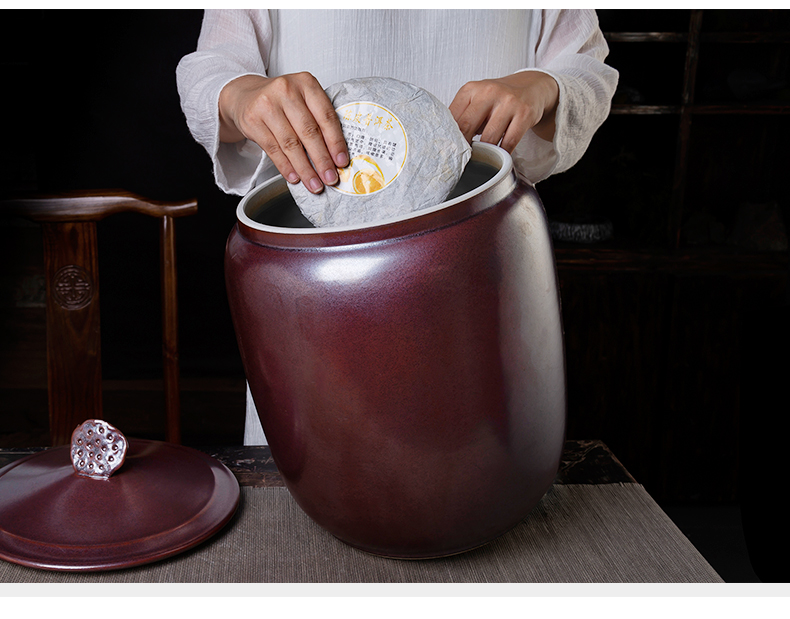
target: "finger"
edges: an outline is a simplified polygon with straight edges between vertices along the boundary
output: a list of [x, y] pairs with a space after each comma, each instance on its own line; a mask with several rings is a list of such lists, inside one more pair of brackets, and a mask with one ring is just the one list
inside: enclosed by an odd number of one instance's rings
[[451, 105], [451, 110], [465, 139], [470, 142], [474, 136], [479, 134], [488, 123], [490, 117], [494, 110], [496, 99], [491, 96], [490, 89], [487, 89], [478, 82], [471, 82], [462, 87]]
[[478, 105], [472, 102], [465, 110], [457, 120], [460, 130], [468, 142], [471, 142], [473, 137], [480, 134], [482, 130], [486, 125], [489, 119], [490, 108]]
[[533, 128], [540, 120], [540, 116], [531, 107], [513, 116], [501, 141], [501, 147], [511, 153], [529, 130]]
[[[320, 133], [317, 125], [304, 100], [304, 82], [317, 82], [309, 73], [275, 77], [266, 83], [265, 90], [256, 101], [256, 112], [253, 116], [256, 125], [265, 127], [271, 135], [265, 144], [258, 143], [264, 150], [285, 169], [290, 165], [308, 190], [317, 193], [323, 190], [323, 183], [310, 161], [304, 145], [304, 140], [310, 140], [311, 134]], [[260, 129], [261, 139], [268, 137], [267, 132]], [[283, 162], [283, 157], [288, 160], [288, 164]], [[293, 174], [286, 178], [293, 179]]]
[[[305, 157], [313, 165], [315, 177], [320, 179], [323, 183], [330, 184], [337, 182], [337, 172], [331, 155], [328, 150], [320, 127], [317, 121], [307, 107], [295, 106], [284, 111], [288, 120], [294, 131], [299, 143], [299, 147], [305, 152]], [[287, 148], [291, 148], [290, 142]]]
[[305, 93], [305, 103], [318, 124], [325, 144], [334, 166], [342, 168], [347, 166], [349, 162], [348, 149], [337, 113], [323, 89], [316, 91], [312, 89]]
[[449, 106], [449, 109], [454, 119], [458, 121], [468, 106], [470, 101], [470, 97], [467, 93], [468, 89], [466, 84], [458, 92]]
[[300, 90], [301, 99], [306, 107], [308, 116], [305, 118], [310, 122], [315, 121], [320, 129], [322, 139], [332, 161], [331, 169], [338, 167], [345, 167], [349, 163], [348, 150], [343, 134], [341, 125], [336, 112], [330, 100], [316, 78], [308, 72], [301, 72], [292, 76]]
[[500, 146], [509, 153], [512, 153], [515, 148], [522, 139], [528, 130], [532, 127], [532, 123], [514, 118], [508, 126], [501, 140]]
[[300, 181], [300, 177], [279, 145], [277, 140], [268, 128], [264, 125], [256, 126], [256, 133], [250, 137], [255, 142], [264, 150], [282, 176], [290, 183], [295, 184]]
[[274, 142], [269, 144], [270, 150], [265, 151], [271, 157], [281, 155], [285, 157], [307, 189], [314, 193], [320, 193], [324, 186], [316, 171], [311, 164], [298, 133], [298, 129], [294, 128], [284, 112], [279, 110], [267, 117], [267, 126], [274, 138]]
[[309, 159], [321, 180], [330, 185], [339, 182], [337, 168], [348, 166], [348, 151], [337, 115], [326, 94], [318, 82], [311, 74], [304, 72], [293, 76], [294, 84], [298, 90], [298, 98], [285, 108], [286, 115], [301, 141]]
[[470, 126], [472, 121], [469, 112], [469, 107], [472, 101], [472, 97], [474, 89], [474, 83], [468, 83], [461, 87], [448, 108], [459, 127], [459, 129], [469, 143], [476, 133], [477, 126]]
[[480, 141], [492, 144], [498, 145], [502, 139], [512, 121], [512, 117], [499, 109], [494, 109], [479, 130], [480, 136]]

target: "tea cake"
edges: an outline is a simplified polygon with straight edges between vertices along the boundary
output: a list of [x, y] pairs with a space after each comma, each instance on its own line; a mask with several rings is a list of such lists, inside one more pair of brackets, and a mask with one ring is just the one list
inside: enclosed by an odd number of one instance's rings
[[455, 186], [471, 156], [471, 149], [448, 108], [427, 91], [414, 85], [390, 78], [370, 77], [349, 80], [330, 86], [325, 91], [337, 112], [348, 148], [350, 161], [348, 166], [338, 170], [340, 180], [337, 185], [327, 187], [319, 194], [312, 194], [301, 183], [289, 184], [290, 192], [303, 215], [316, 227], [357, 226], [392, 218], [441, 203]]

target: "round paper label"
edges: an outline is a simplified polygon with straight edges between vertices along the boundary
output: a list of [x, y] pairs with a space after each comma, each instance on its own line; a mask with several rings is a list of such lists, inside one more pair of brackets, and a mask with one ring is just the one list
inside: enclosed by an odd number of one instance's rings
[[340, 180], [338, 184], [329, 187], [333, 190], [352, 195], [365, 195], [374, 193], [386, 187], [395, 180], [403, 168], [407, 154], [407, 136], [399, 119], [387, 108], [371, 102], [352, 102], [336, 108], [348, 148], [350, 162], [348, 166], [338, 170]]

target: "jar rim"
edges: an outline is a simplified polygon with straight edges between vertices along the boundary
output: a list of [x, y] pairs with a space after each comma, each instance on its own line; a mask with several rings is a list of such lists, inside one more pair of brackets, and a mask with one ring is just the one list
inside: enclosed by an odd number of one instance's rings
[[510, 176], [515, 180], [513, 173], [513, 163], [511, 155], [499, 146], [475, 141], [472, 145], [472, 160], [487, 164], [498, 169], [494, 176], [480, 185], [461, 195], [433, 206], [408, 213], [355, 226], [332, 226], [297, 228], [275, 226], [258, 222], [247, 214], [247, 209], [279, 197], [288, 192], [286, 181], [281, 175], [277, 175], [264, 183], [254, 188], [244, 196], [237, 207], [236, 213], [238, 222], [248, 229], [269, 234], [309, 237], [314, 236], [324, 236], [328, 234], [360, 232], [382, 227], [388, 227], [398, 223], [423, 217], [449, 208], [485, 192]]

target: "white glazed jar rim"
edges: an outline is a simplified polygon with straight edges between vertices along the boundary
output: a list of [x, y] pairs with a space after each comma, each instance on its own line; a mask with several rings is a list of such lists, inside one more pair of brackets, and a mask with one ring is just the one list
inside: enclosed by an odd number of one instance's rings
[[242, 227], [254, 232], [258, 231], [267, 235], [289, 235], [306, 237], [334, 235], [338, 233], [359, 232], [372, 229], [390, 227], [401, 222], [418, 219], [437, 212], [442, 211], [481, 195], [498, 185], [505, 185], [491, 195], [490, 204], [481, 205], [481, 210], [496, 203], [502, 199], [504, 193], [509, 193], [514, 188], [516, 181], [512, 159], [509, 153], [496, 145], [478, 142], [473, 142], [472, 160], [490, 165], [498, 170], [494, 176], [479, 186], [461, 195], [434, 206], [411, 212], [400, 216], [356, 226], [309, 228], [284, 227], [274, 226], [257, 222], [247, 214], [252, 209], [256, 209], [262, 204], [275, 200], [288, 192], [283, 176], [278, 175], [250, 191], [240, 202], [237, 208], [237, 218]]

